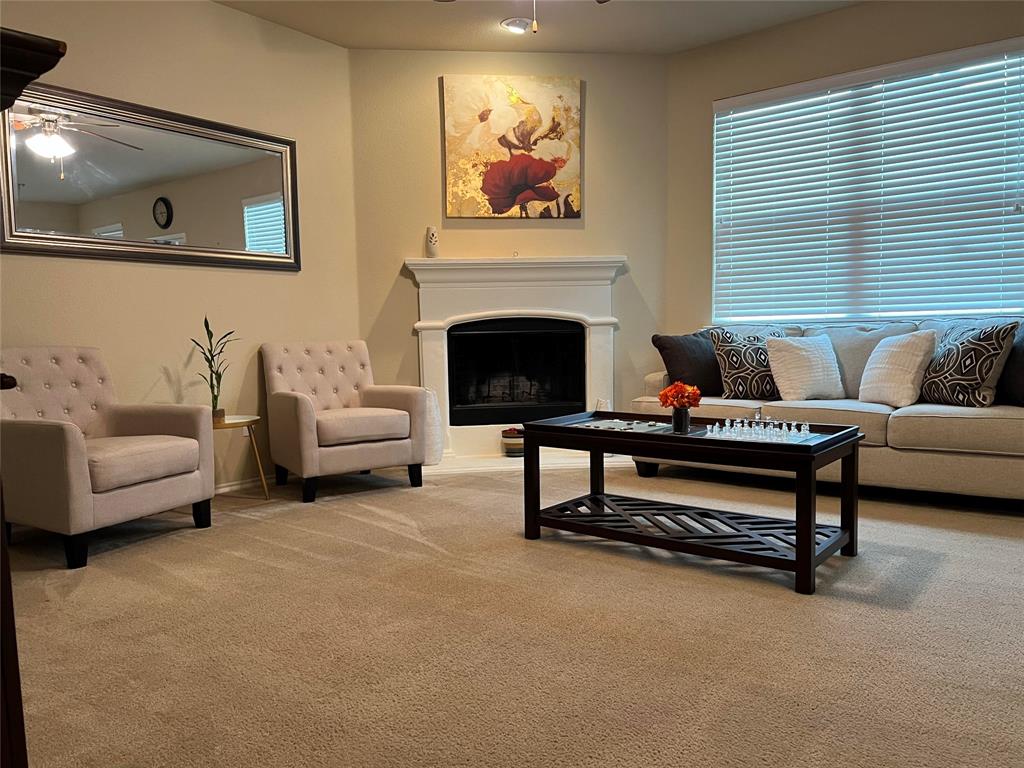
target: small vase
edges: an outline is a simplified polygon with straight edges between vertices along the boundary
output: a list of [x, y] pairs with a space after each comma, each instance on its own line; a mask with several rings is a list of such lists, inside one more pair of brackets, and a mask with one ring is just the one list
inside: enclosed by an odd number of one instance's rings
[[685, 434], [689, 432], [690, 426], [690, 413], [689, 408], [673, 408], [672, 417], [672, 428], [674, 433]]
[[438, 258], [440, 254], [439, 251], [439, 238], [438, 233], [435, 227], [430, 226], [426, 227], [425, 248], [427, 258]]
[[217, 423], [221, 423], [225, 421], [226, 416], [226, 412], [224, 408], [213, 409], [212, 416], [213, 422]]

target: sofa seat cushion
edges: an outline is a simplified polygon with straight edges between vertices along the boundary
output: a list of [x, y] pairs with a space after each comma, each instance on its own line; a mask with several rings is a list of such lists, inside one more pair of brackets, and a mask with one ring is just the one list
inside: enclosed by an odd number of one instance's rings
[[762, 409], [762, 417], [787, 421], [858, 426], [866, 438], [861, 445], [885, 446], [887, 442], [887, 422], [894, 409], [886, 405], [862, 402], [849, 399], [834, 400], [781, 401], [766, 403]]
[[321, 410], [316, 416], [318, 442], [321, 447], [355, 443], [408, 438], [410, 434], [410, 421], [408, 412], [389, 408], [361, 407]]
[[[752, 418], [756, 416], [757, 409], [763, 407], [764, 401], [739, 399], [719, 397], [703, 397], [698, 408], [691, 409], [691, 415], [708, 418]], [[671, 414], [670, 409], [661, 409], [664, 414]]]
[[1000, 405], [983, 408], [925, 403], [919, 403], [893, 411], [889, 426], [889, 445], [895, 448], [979, 453], [1024, 456], [1024, 407]]
[[166, 435], [144, 435], [140, 436], [121, 436], [87, 439], [85, 444], [92, 489], [96, 493], [194, 471], [199, 467], [199, 443], [196, 439]]

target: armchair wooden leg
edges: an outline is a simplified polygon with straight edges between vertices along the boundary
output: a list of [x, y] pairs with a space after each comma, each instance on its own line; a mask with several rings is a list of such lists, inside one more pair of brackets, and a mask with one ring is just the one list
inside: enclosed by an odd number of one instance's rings
[[88, 553], [88, 534], [63, 535], [63, 538], [67, 569], [75, 569], [87, 566]]
[[197, 502], [192, 505], [194, 523], [196, 528], [209, 528], [211, 525], [211, 499], [201, 501]]
[[412, 487], [422, 487], [422, 464], [412, 464], [408, 466], [408, 471], [410, 483]]
[[288, 469], [280, 465], [275, 465], [275, 484], [278, 486], [286, 485], [288, 481]]
[[302, 499], [304, 503], [310, 503], [315, 501], [317, 494], [319, 477], [303, 478], [302, 495]]
[[644, 478], [657, 476], [659, 469], [659, 465], [654, 462], [635, 461], [637, 475]]
[[13, 544], [13, 532], [12, 523], [5, 521], [4, 524], [4, 533], [6, 540], [8, 544]]

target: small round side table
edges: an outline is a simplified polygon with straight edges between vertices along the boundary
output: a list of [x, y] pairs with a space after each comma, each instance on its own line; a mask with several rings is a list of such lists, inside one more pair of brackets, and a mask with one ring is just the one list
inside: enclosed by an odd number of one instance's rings
[[229, 415], [222, 421], [213, 421], [213, 430], [235, 429], [243, 428], [247, 430], [252, 450], [257, 466], [260, 479], [266, 499], [271, 499], [264, 474], [255, 436], [254, 425], [260, 421], [261, 417], [257, 415]]

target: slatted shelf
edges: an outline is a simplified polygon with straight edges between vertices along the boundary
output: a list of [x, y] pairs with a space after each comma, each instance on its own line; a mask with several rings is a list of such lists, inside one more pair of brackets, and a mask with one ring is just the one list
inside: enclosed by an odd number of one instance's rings
[[[794, 521], [749, 514], [717, 510], [611, 494], [589, 494], [542, 509], [538, 520], [542, 526], [681, 552], [785, 570], [796, 570], [796, 525]], [[815, 532], [816, 549], [815, 562], [821, 563], [848, 541], [848, 534], [836, 526], [817, 525]]]

